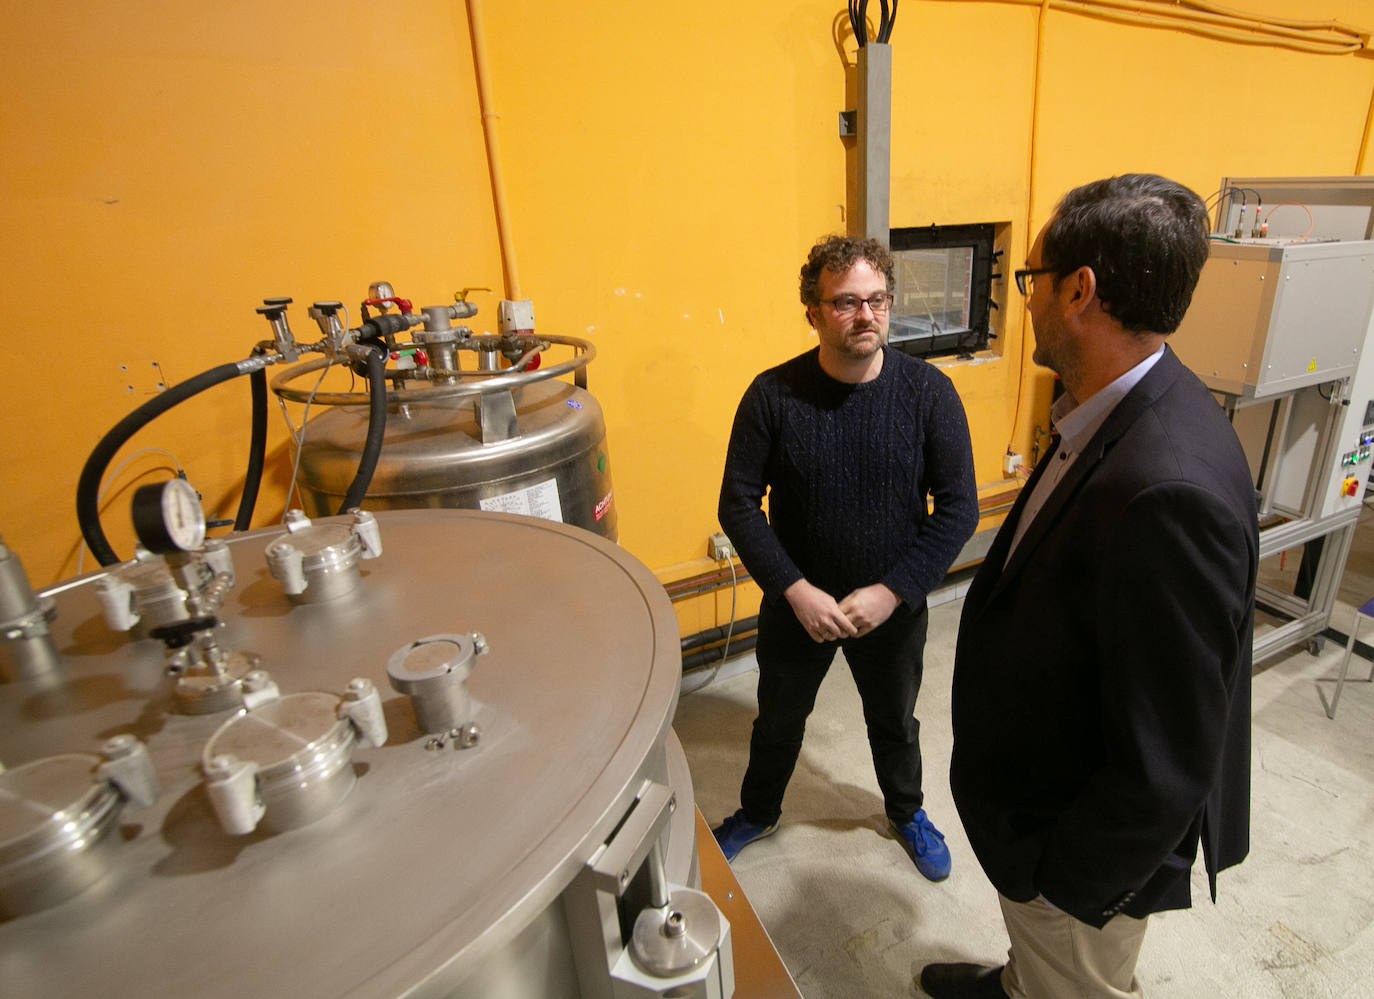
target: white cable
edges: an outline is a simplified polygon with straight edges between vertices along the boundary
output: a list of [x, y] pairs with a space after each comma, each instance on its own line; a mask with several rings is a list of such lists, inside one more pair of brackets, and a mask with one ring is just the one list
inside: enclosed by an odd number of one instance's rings
[[732, 578], [731, 599], [731, 607], [728, 626], [720, 663], [716, 669], [717, 673], [728, 657], [729, 648], [733, 633], [733, 628], [736, 617], [736, 606], [738, 579], [735, 569], [733, 555], [727, 559]]
[[738, 577], [735, 570], [733, 556], [729, 556], [728, 561], [732, 579], [731, 598], [731, 608], [726, 637], [722, 650], [720, 660], [715, 664], [710, 673], [703, 681], [688, 689], [680, 690], [680, 697], [699, 691], [713, 682], [724, 665], [727, 658], [735, 621], [738, 581]]
[[[280, 522], [285, 522], [287, 512], [291, 509], [291, 500], [298, 490], [297, 478], [305, 437], [306, 425], [310, 407], [330, 366], [326, 365], [321, 371], [305, 403], [299, 434], [293, 426], [283, 397], [278, 396], [278, 402], [289, 433], [296, 447], [296, 451], [291, 473], [290, 486]], [[342, 305], [344, 331], [349, 329], [350, 314], [346, 305]]]
[[306, 433], [309, 409], [330, 366], [326, 365], [321, 371], [305, 403], [300, 430], [298, 434], [293, 427], [283, 398], [279, 395], [278, 400], [287, 423], [288, 429], [296, 446], [296, 453], [293, 462], [289, 489], [282, 515], [279, 522], [284, 523], [291, 506], [291, 501], [298, 489], [297, 477]]

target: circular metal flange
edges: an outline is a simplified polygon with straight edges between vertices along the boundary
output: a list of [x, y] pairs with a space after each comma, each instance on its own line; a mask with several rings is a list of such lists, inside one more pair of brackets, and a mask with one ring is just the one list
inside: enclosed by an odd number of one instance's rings
[[246, 675], [259, 667], [261, 657], [253, 653], [236, 651], [226, 654], [218, 672], [188, 672], [178, 677], [174, 690], [178, 705], [183, 713], [191, 715], [205, 715], [241, 707], [243, 703], [242, 681]]
[[88, 754], [64, 754], [34, 761], [0, 774], [0, 915], [9, 918], [44, 909], [77, 894], [106, 874], [111, 866], [113, 841], [105, 840], [121, 809], [124, 800], [116, 788], [96, 775], [103, 758]]
[[244, 709], [224, 723], [208, 741], [202, 753], [202, 765], [209, 773], [218, 757], [228, 756], [257, 766], [257, 790], [266, 809], [260, 825], [268, 831], [283, 831], [304, 826], [324, 816], [346, 796], [357, 780], [350, 760], [358, 737], [352, 723], [338, 717], [339, 696], [323, 692], [304, 692], [281, 697], [250, 710]]
[[389, 657], [386, 668], [391, 687], [410, 698], [420, 730], [434, 734], [462, 729], [470, 722], [471, 706], [465, 682], [472, 670], [474, 657], [486, 651], [485, 639], [476, 633], [464, 634], [437, 634], [418, 639], [399, 649]]
[[660, 978], [672, 978], [685, 974], [698, 966], [718, 949], [721, 935], [720, 916], [715, 906], [705, 894], [690, 889], [678, 888], [671, 893], [668, 906], [661, 908], [646, 908], [639, 913], [633, 929], [630, 952], [634, 964], [643, 972]]
[[338, 598], [354, 590], [361, 581], [357, 566], [363, 551], [362, 541], [349, 525], [337, 523], [321, 523], [284, 535], [270, 543], [266, 549], [266, 557], [274, 578], [283, 579], [282, 565], [298, 557], [306, 586], [299, 592], [288, 592], [288, 597], [295, 603], [321, 603]]
[[[596, 358], [596, 349], [591, 342], [579, 338], [541, 333], [538, 338], [551, 344], [568, 346], [574, 350], [574, 356], [561, 362], [545, 365], [534, 371], [517, 371], [506, 369], [483, 377], [481, 372], [463, 371], [463, 380], [456, 383], [418, 389], [388, 390], [388, 403], [434, 402], [438, 400], [508, 390], [530, 383], [564, 376], [585, 367]], [[338, 362], [334, 358], [326, 357], [304, 362], [283, 370], [271, 382], [272, 392], [289, 401], [331, 406], [362, 406], [368, 404], [369, 397], [367, 392], [321, 392], [291, 386], [291, 382]], [[406, 373], [392, 371], [389, 375]]]

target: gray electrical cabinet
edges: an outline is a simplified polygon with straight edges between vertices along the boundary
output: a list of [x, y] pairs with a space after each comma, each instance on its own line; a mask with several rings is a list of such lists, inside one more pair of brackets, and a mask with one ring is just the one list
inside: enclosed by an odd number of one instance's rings
[[1374, 329], [1374, 177], [1229, 177], [1222, 180], [1207, 260], [1185, 320], [1168, 340], [1184, 362], [1205, 382], [1229, 413], [1255, 476], [1261, 566], [1253, 652], [1255, 663], [1302, 641], [1315, 652], [1327, 629], [1374, 460], [1374, 350], [1363, 349]]
[[1374, 307], [1374, 241], [1284, 242], [1273, 240], [1251, 240], [1240, 242], [1214, 241], [1185, 320], [1169, 342], [1211, 389], [1249, 401], [1276, 397], [1303, 388], [1353, 376]]

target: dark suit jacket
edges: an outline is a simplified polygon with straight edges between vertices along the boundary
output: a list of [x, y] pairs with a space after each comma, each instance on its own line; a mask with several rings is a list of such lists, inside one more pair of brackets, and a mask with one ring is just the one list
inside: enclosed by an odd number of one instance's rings
[[1190, 905], [1189, 873], [1201, 837], [1215, 898], [1215, 872], [1242, 860], [1248, 851], [1251, 653], [1258, 536], [1253, 487], [1244, 454], [1221, 406], [1169, 350], [1116, 407], [1054, 490], [1007, 563], [1006, 558], [1019, 513], [1052, 454], [1039, 463], [965, 596], [954, 669], [951, 785], [966, 833], [996, 890], [1018, 902], [1040, 895], [1084, 922], [1099, 927], [1119, 911], [1136, 916]]

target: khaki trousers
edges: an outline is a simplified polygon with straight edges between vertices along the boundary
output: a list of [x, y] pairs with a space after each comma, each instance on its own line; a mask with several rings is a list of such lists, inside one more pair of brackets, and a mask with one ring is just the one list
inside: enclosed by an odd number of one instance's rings
[[1007, 964], [1002, 975], [1002, 988], [1013, 999], [1143, 999], [1143, 992], [1134, 974], [1148, 921], [1117, 914], [1101, 930], [1082, 922], [1039, 898], [1022, 904], [998, 895], [1011, 945]]

